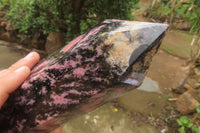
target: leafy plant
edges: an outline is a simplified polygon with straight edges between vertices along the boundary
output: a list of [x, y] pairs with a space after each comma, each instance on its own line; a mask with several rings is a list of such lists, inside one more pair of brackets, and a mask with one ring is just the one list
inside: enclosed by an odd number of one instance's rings
[[199, 129], [196, 127], [192, 127], [192, 131], [196, 133], [199, 133]]
[[161, 2], [161, 4], [157, 7], [153, 8], [152, 12], [150, 13], [153, 15], [161, 15], [166, 16], [170, 15], [171, 11], [171, 4], [169, 3], [165, 3]]
[[194, 125], [191, 121], [187, 116], [181, 116], [178, 120], [177, 118], [177, 122], [180, 127], [178, 131], [180, 132], [178, 133], [187, 133], [185, 132], [189, 129], [197, 133], [198, 133], [198, 128], [194, 127]]
[[185, 17], [185, 15], [190, 7], [192, 5], [188, 4], [184, 4], [180, 6], [175, 6], [175, 10], [176, 16], [180, 16]]
[[166, 94], [166, 98], [172, 98], [172, 97], [169, 93], [167, 96]]
[[191, 32], [196, 33], [198, 34], [200, 30], [200, 1], [198, 0], [190, 0], [190, 3], [186, 4], [181, 3], [181, 0], [176, 0], [176, 5], [174, 6], [174, 10], [172, 10], [172, 2], [167, 2], [167, 4], [165, 0], [162, 0], [158, 6], [155, 6], [151, 14], [154, 15], [161, 15], [166, 17], [171, 15], [173, 12], [174, 16], [176, 16], [182, 18], [188, 19], [191, 25]]
[[31, 35], [38, 32], [46, 35], [50, 32], [64, 32], [66, 35], [66, 41], [69, 41], [76, 36], [84, 32], [95, 25], [99, 23], [105, 19], [125, 19], [132, 20], [133, 18], [132, 13], [132, 9], [137, 8], [136, 4], [140, 1], [138, 0], [125, 0], [121, 1], [117, 0], [0, 0], [0, 7], [5, 7], [6, 5], [7, 11], [6, 17], [13, 26], [14, 29], [18, 30], [22, 34]]
[[150, 121], [153, 125], [157, 125], [157, 124], [154, 119], [150, 119]]
[[189, 20], [191, 24], [192, 28], [191, 26], [191, 32], [193, 32], [197, 34], [199, 34], [200, 28], [200, 1], [198, 0], [189, 0], [191, 1], [191, 5], [190, 10], [186, 15], [186, 16]]

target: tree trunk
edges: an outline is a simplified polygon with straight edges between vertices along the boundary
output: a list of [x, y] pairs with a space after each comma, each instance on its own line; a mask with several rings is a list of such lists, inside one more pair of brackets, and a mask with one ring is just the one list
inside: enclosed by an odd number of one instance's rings
[[81, 29], [80, 26], [81, 20], [80, 22], [82, 14], [85, 14], [83, 13], [82, 12], [82, 8], [86, 0], [75, 0], [71, 3], [73, 3], [74, 11], [74, 12], [76, 15], [76, 20], [77, 28], [74, 30], [75, 34], [78, 33], [80, 33]]
[[152, 8], [156, 5], [162, 1], [159, 0], [153, 0], [152, 3], [151, 8]]
[[172, 0], [172, 5], [170, 19], [170, 26], [173, 22], [174, 12], [174, 10], [177, 0]]

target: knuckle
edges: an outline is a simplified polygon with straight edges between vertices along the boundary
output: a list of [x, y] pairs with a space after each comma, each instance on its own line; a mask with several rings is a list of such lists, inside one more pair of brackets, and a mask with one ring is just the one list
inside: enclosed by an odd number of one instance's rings
[[17, 67], [17, 65], [16, 64], [12, 64], [8, 69], [8, 71], [12, 71], [16, 69]]

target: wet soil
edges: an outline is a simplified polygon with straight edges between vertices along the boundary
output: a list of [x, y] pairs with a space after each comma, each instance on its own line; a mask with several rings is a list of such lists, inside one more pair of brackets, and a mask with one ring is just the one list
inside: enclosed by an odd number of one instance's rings
[[[135, 121], [131, 119], [130, 118], [123, 110], [119, 110], [111, 105], [113, 104], [106, 104], [98, 109], [98, 110], [92, 112], [80, 118], [72, 120], [71, 122], [66, 124], [64, 127], [64, 133], [123, 133], [121, 132], [128, 133], [158, 133], [154, 127], [152, 127], [149, 125], [142, 122]], [[77, 128], [74, 127], [79, 127]]]
[[0, 70], [1, 70], [8, 67], [19, 59], [23, 57], [24, 56], [26, 55], [22, 53], [25, 53], [20, 51], [20, 50], [10, 47], [9, 48], [6, 46], [0, 45]]
[[167, 53], [161, 50], [154, 56], [154, 57], [151, 65], [148, 71], [148, 72], [147, 76], [151, 78], [153, 80], [157, 81], [161, 89], [161, 91], [163, 91], [167, 88], [175, 88], [179, 86], [187, 76], [187, 75], [189, 71], [186, 65], [186, 60], [170, 55]]

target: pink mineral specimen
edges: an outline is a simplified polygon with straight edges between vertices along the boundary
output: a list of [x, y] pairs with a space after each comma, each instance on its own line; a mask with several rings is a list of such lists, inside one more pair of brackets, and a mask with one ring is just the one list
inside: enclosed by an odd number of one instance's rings
[[157, 51], [160, 45], [168, 26], [165, 24], [142, 22], [115, 20], [106, 20], [86, 33], [76, 38], [63, 48], [42, 60], [34, 67], [28, 79], [15, 92], [11, 94], [9, 98], [0, 111], [0, 133], [9, 132], [43, 132], [41, 133], [49, 132], [64, 123], [75, 117], [88, 112], [102, 105], [112, 99], [120, 96], [141, 85], [152, 58]]

